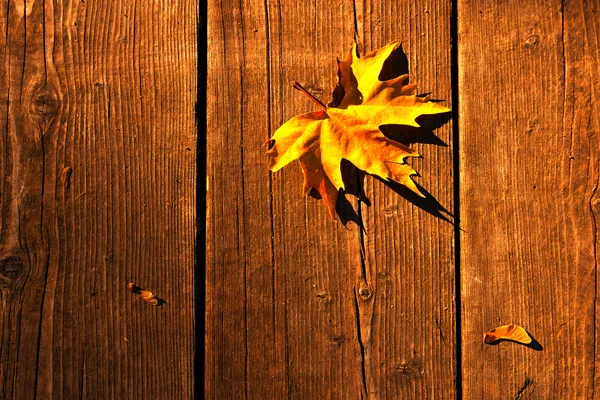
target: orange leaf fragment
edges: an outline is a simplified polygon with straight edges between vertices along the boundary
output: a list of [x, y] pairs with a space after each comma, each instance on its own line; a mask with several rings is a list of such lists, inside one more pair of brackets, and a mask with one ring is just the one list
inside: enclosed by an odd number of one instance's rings
[[360, 170], [388, 181], [394, 181], [403, 185], [418, 195], [425, 198], [412, 179], [418, 173], [406, 162], [407, 158], [420, 156], [416, 151], [405, 145], [386, 137], [379, 128], [384, 125], [402, 125], [418, 127], [417, 118], [421, 116], [446, 113], [449, 109], [424, 97], [415, 95], [416, 85], [408, 83], [408, 75], [403, 75], [387, 80], [378, 80], [384, 63], [399, 46], [399, 42], [393, 42], [363, 57], [358, 57], [355, 44], [344, 60], [338, 62], [339, 93], [343, 92], [343, 96], [336, 106], [296, 116], [281, 126], [267, 142], [267, 154], [270, 158], [269, 169], [274, 173], [296, 159], [300, 162], [304, 176], [304, 192], [309, 193], [317, 192], [324, 201], [332, 217], [336, 216], [336, 203], [339, 191], [345, 189], [345, 183], [342, 177], [341, 166], [342, 160], [347, 160]]
[[127, 284], [127, 289], [133, 293], [140, 295], [141, 298], [145, 301], [152, 305], [157, 306], [158, 306], [160, 302], [158, 298], [151, 291], [141, 288], [130, 282], [130, 283]]
[[500, 340], [509, 340], [517, 342], [526, 345], [532, 343], [532, 339], [525, 329], [517, 325], [505, 325], [493, 329], [489, 331], [484, 334], [484, 342], [487, 344], [491, 344], [496, 342]]
[[69, 189], [71, 177], [73, 170], [71, 167], [64, 167], [61, 173], [61, 174], [60, 178], [63, 185], [64, 189]]

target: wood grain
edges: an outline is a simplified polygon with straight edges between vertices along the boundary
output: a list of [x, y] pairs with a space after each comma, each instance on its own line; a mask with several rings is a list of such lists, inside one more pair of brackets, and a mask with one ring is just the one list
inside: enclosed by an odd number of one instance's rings
[[[463, 310], [463, 390], [465, 399], [498, 398], [590, 398], [598, 394], [597, 305], [598, 256], [597, 252], [599, 155], [598, 59], [599, 31], [597, 3], [584, 1], [504, 2], [458, 1], [459, 54], [461, 217], [461, 279]], [[509, 342], [490, 347], [483, 344], [482, 332], [504, 324], [518, 324], [528, 330], [544, 348], [541, 352]]]
[[[371, 341], [364, 346], [368, 356], [367, 381], [370, 386], [370, 396], [384, 398], [455, 398], [454, 382], [456, 371], [455, 341], [454, 264], [454, 229], [453, 225], [414, 205], [379, 181], [367, 177], [366, 195], [372, 199], [371, 207], [362, 207], [366, 231], [365, 237], [367, 284], [372, 293], [370, 309], [364, 307], [371, 322]], [[420, 83], [420, 92], [432, 92], [432, 98], [443, 99], [446, 106], [451, 107], [450, 53], [450, 30], [451, 12], [450, 3], [422, 1], [417, 3], [389, 1], [367, 1], [358, 7], [359, 38], [364, 38], [365, 52], [373, 50], [394, 39], [400, 39], [408, 57], [411, 82]], [[451, 127], [449, 123], [434, 132], [445, 145], [419, 144], [413, 145], [424, 157], [412, 163], [422, 176], [416, 180], [446, 209], [453, 210], [453, 173]]]
[[[206, 366], [205, 389], [207, 398], [383, 398], [454, 397], [455, 357], [453, 226], [414, 206], [383, 185], [368, 178], [368, 194], [374, 205], [369, 209], [362, 205], [366, 237], [352, 223], [347, 228], [331, 220], [323, 203], [303, 196], [301, 170], [296, 164], [270, 175], [262, 145], [283, 122], [297, 114], [313, 110], [312, 104], [293, 90], [289, 82], [295, 79], [326, 102], [335, 84], [336, 58], [346, 54], [357, 30], [361, 50], [371, 50], [399, 38], [410, 47], [410, 64], [416, 80], [440, 98], [450, 100], [450, 6], [413, 6], [408, 2], [352, 2], [309, 4], [298, 1], [249, 1], [210, 3], [208, 7], [207, 168], [207, 247]], [[452, 148], [418, 145], [426, 159], [416, 167], [428, 178], [424, 185], [447, 208], [452, 209]], [[445, 143], [450, 143], [450, 125], [437, 133]]]
[[[179, 398], [192, 396], [193, 372], [193, 255], [195, 216], [195, 130], [193, 109], [196, 98], [196, 7], [183, 1], [159, 5], [138, 1], [89, 2], [85, 1], [6, 1], [0, 9], [0, 133], [1, 218], [0, 231], [0, 398]], [[154, 308], [126, 290], [129, 281], [154, 291], [167, 304]]]
[[[350, 18], [353, 9], [326, 6], [318, 9], [295, 2], [269, 2], [246, 1], [208, 5], [209, 55], [207, 97], [208, 101], [207, 176], [208, 183], [207, 214], [206, 398], [317, 398], [321, 396], [341, 397], [347, 390], [356, 393], [358, 386], [358, 345], [354, 338], [356, 330], [351, 313], [345, 322], [341, 316], [353, 303], [343, 303], [341, 290], [345, 265], [350, 265], [344, 229], [330, 220], [325, 209], [301, 196], [301, 171], [291, 168], [271, 177], [262, 145], [278, 125], [296, 113], [310, 110], [311, 104], [293, 90], [289, 82], [296, 78], [315, 93], [330, 92], [334, 86], [336, 50], [345, 42], [339, 32], [344, 14]], [[317, 34], [312, 25], [296, 22], [314, 20], [326, 32]], [[352, 294], [351, 287], [346, 287], [346, 298]], [[339, 39], [323, 39], [333, 34]]]

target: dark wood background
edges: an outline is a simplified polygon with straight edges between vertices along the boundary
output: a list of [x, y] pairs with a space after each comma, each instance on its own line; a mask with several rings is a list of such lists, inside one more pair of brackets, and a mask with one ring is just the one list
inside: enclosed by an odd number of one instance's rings
[[[595, 1], [433, 1], [343, 0], [335, 2], [269, 1], [240, 0], [208, 3], [206, 337], [205, 398], [300, 398], [397, 398], [542, 399], [591, 398], [600, 391], [597, 343], [598, 228], [600, 160], [599, 121], [600, 4]], [[322, 203], [303, 196], [301, 169], [295, 164], [271, 175], [262, 144], [288, 118], [314, 109], [288, 82], [296, 80], [327, 102], [335, 84], [336, 58], [346, 54], [356, 33], [363, 54], [399, 38], [407, 54], [412, 81], [455, 110], [454, 119], [434, 132], [442, 143], [414, 145], [424, 157], [413, 163], [422, 176], [418, 181], [453, 217], [450, 223], [407, 201], [376, 179], [366, 178], [366, 192], [372, 205], [359, 204], [366, 232], [332, 221]], [[541, 351], [507, 342], [492, 346], [483, 344], [483, 332], [504, 324], [520, 324], [544, 347]]]
[[[89, 1], [11, 0], [0, 3], [0, 201], [2, 208], [0, 223], [0, 399], [61, 399], [190, 398], [193, 390], [194, 330], [193, 288], [195, 223], [196, 135], [194, 104], [197, 99], [197, 4], [184, 1], [154, 2], [134, 0]], [[153, 307], [126, 289], [128, 281], [152, 290], [167, 303]]]

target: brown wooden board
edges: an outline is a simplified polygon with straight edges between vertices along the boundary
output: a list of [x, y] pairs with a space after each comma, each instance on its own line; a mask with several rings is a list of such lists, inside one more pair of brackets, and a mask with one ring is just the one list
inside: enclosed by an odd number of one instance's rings
[[[454, 380], [456, 372], [455, 357], [454, 249], [454, 228], [451, 222], [433, 216], [435, 202], [419, 202], [427, 211], [415, 206], [382, 182], [369, 177], [366, 181], [366, 194], [372, 201], [372, 207], [362, 206], [365, 228], [366, 269], [368, 285], [373, 294], [371, 309], [364, 305], [365, 317], [371, 320], [371, 341], [365, 345], [371, 360], [365, 373], [372, 379], [371, 396], [383, 398], [453, 398], [455, 394]], [[451, 2], [423, 1], [419, 2], [369, 1], [357, 5], [359, 36], [364, 38], [365, 51], [375, 50], [393, 39], [401, 40], [408, 59], [411, 82], [420, 84], [420, 93], [432, 92], [431, 98], [444, 100], [443, 104], [451, 108], [450, 60], [451, 56], [450, 30]], [[422, 177], [416, 180], [444, 208], [453, 211], [452, 125], [448, 123], [433, 132], [439, 138], [429, 143], [411, 145], [424, 157], [411, 162]]]
[[[196, 38], [196, 5], [192, 2], [151, 3], [142, 1], [117, 0], [108, 2], [80, 1], [7, 1], [0, 8], [0, 201], [2, 208], [0, 223], [0, 397], [17, 399], [44, 398], [191, 398], [193, 382], [193, 266], [194, 258], [196, 129], [194, 122], [197, 77]], [[159, 307], [151, 306], [126, 289], [128, 281], [152, 290], [166, 303]]]
[[[314, 105], [291, 87], [290, 81], [297, 80], [327, 103], [336, 80], [336, 58], [346, 55], [356, 31], [362, 55], [396, 39], [403, 40], [415, 81], [450, 105], [450, 4], [381, 1], [308, 4], [304, 2], [247, 0], [240, 2], [208, 2], [207, 173], [206, 367], [205, 398], [417, 398], [421, 397], [452, 398], [455, 394], [455, 335], [453, 226], [408, 202], [384, 184], [367, 177], [367, 194], [373, 206], [361, 205], [365, 235], [351, 222], [347, 228], [331, 219], [323, 203], [303, 196], [300, 167], [293, 164], [271, 175], [263, 144], [280, 125], [296, 114], [314, 110]], [[453, 210], [452, 148], [426, 144], [414, 146], [425, 156], [414, 165], [424, 176], [421, 183], [446, 209]], [[441, 141], [451, 146], [450, 124], [435, 132]]]
[[[488, 2], [458, 0], [460, 126], [460, 155], [461, 259], [463, 390], [465, 399], [493, 399], [520, 398], [561, 399], [590, 398], [598, 394], [597, 351], [597, 254], [599, 155], [598, 131], [599, 127], [599, 12], [597, 2], [575, 1]], [[493, 346], [483, 344], [483, 332], [504, 324], [519, 324], [530, 332], [544, 349], [540, 351], [506, 341]]]

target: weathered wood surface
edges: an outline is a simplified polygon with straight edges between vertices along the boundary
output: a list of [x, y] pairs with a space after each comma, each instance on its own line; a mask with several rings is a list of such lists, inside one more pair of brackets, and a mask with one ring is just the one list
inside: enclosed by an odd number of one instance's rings
[[[196, 130], [193, 111], [196, 98], [196, 6], [193, 2], [95, 1], [37, 1], [4, 1], [0, 7], [0, 201], [2, 208], [0, 223], [0, 397], [10, 399], [92, 398], [191, 398], [193, 374], [193, 280], [195, 208], [195, 170]], [[167, 303], [157, 309], [125, 290], [129, 280], [152, 290]]]
[[[292, 165], [270, 175], [262, 145], [280, 124], [296, 114], [313, 110], [313, 105], [291, 88], [290, 81], [296, 80], [327, 101], [335, 84], [336, 60], [348, 51], [356, 30], [363, 54], [399, 38], [409, 58], [412, 79], [450, 104], [450, 5], [437, 2], [358, 1], [322, 2], [317, 5], [294, 1], [208, 2], [207, 170], [206, 355], [205, 398], [234, 398], [451, 398], [455, 396], [455, 331], [453, 226], [407, 202], [381, 183], [368, 177], [366, 190], [373, 206], [361, 206], [365, 228], [364, 237], [354, 224], [347, 229], [331, 220], [323, 203], [303, 196], [299, 165]], [[448, 210], [453, 208], [452, 148], [428, 144], [415, 146], [425, 157], [414, 164], [424, 177], [418, 181]], [[451, 128], [449, 123], [435, 132], [444, 143], [451, 145]]]
[[[460, 114], [461, 250], [463, 389], [465, 399], [498, 398], [589, 399], [600, 392], [597, 340], [598, 229], [600, 205], [598, 189], [600, 163], [599, 122], [600, 109], [599, 58], [600, 19], [598, 3], [593, 1], [520, 1], [492, 2], [459, 0], [458, 4], [459, 74]], [[482, 333], [497, 326], [511, 323], [523, 325], [545, 349], [540, 351], [509, 343], [490, 346], [482, 344]]]

